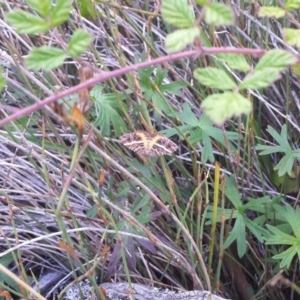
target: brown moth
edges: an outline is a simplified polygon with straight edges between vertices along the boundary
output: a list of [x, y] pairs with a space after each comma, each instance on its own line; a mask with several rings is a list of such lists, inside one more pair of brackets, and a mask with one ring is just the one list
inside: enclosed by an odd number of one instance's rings
[[142, 156], [147, 157], [152, 157], [164, 155], [170, 155], [178, 149], [178, 146], [168, 138], [160, 134], [154, 133], [156, 134], [151, 134], [145, 131], [136, 131], [132, 133], [126, 133], [120, 137], [120, 142], [126, 147]]

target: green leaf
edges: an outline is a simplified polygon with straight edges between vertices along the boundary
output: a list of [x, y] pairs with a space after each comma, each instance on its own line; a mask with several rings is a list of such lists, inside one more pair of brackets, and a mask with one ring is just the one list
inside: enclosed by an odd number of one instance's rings
[[286, 151], [292, 150], [292, 149], [288, 141], [287, 128], [286, 124], [284, 124], [281, 129], [281, 131], [280, 136], [274, 128], [268, 125], [267, 130], [268, 133], [276, 140], [279, 145], [286, 148]]
[[209, 24], [211, 24], [217, 26], [224, 26], [233, 24], [233, 19], [234, 21], [233, 15], [234, 17], [231, 7], [222, 3], [212, 3], [206, 6], [205, 15], [205, 21]]
[[93, 20], [97, 19], [96, 18], [95, 8], [96, 4], [93, 0], [77, 0], [81, 16], [86, 17], [84, 18], [92, 17]]
[[194, 76], [200, 83], [204, 85], [212, 88], [216, 88], [222, 90], [234, 89], [237, 85], [236, 84], [228, 75], [224, 70], [219, 69], [211, 67], [206, 67], [208, 68], [199, 68], [194, 71]]
[[279, 7], [269, 6], [262, 6], [261, 8], [260, 6], [259, 14], [258, 12], [259, 17], [274, 17], [278, 19], [283, 17], [285, 14], [285, 10]]
[[[178, 129], [184, 134], [189, 135], [188, 140], [190, 144], [195, 144], [199, 142], [203, 144], [201, 159], [202, 162], [206, 162], [207, 160], [214, 161], [214, 155], [212, 150], [211, 139], [212, 138], [225, 147], [229, 147], [233, 152], [237, 149], [229, 142], [232, 140], [237, 140], [240, 136], [234, 132], [226, 131], [226, 142], [224, 136], [224, 132], [219, 128], [214, 127], [211, 120], [203, 114], [198, 120], [188, 104], [184, 103], [182, 106], [183, 112], [175, 112], [176, 117], [185, 125], [178, 126]], [[160, 131], [165, 135], [170, 136], [174, 135], [178, 132], [174, 129], [168, 129]]]
[[262, 70], [271, 68], [278, 69], [275, 71], [281, 71], [285, 69], [291, 64], [293, 64], [297, 62], [297, 57], [289, 52], [282, 50], [278, 49], [274, 49], [267, 52], [259, 61], [255, 68], [255, 71], [260, 70]]
[[237, 191], [235, 180], [233, 176], [227, 177], [226, 175], [226, 182], [225, 195], [231, 202], [236, 209], [240, 208], [242, 206], [242, 202], [240, 196], [238, 189]]
[[179, 28], [183, 28], [192, 27], [195, 21], [194, 17], [193, 8], [191, 5], [189, 5], [187, 0], [162, 0], [162, 4], [161, 9], [163, 19], [168, 22], [174, 26]]
[[259, 154], [262, 155], [269, 154], [279, 152], [285, 152], [292, 151], [292, 149], [288, 141], [287, 132], [287, 127], [285, 123], [282, 127], [280, 135], [273, 127], [269, 126], [267, 127], [267, 131], [280, 146], [279, 148], [276, 144], [276, 146], [271, 146], [261, 145], [255, 146], [256, 150], [262, 151], [263, 150], [264, 151]]
[[266, 210], [266, 206], [269, 206], [272, 202], [271, 198], [269, 196], [265, 196], [260, 198], [255, 199], [251, 198], [249, 200], [246, 204], [243, 205], [244, 208], [248, 210], [248, 209], [251, 210], [258, 212], [264, 213]]
[[52, 27], [56, 27], [66, 21], [69, 17], [70, 12], [72, 7], [72, 0], [57, 0], [56, 3], [55, 7], [52, 10], [50, 16], [51, 23]]
[[242, 257], [246, 252], [246, 233], [244, 220], [243, 216], [239, 214], [237, 217], [234, 225], [224, 244], [225, 249], [226, 248], [230, 246], [235, 239], [237, 242], [238, 253], [239, 257]]
[[[269, 231], [274, 234], [265, 237], [266, 243], [268, 245], [290, 245], [290, 247], [286, 250], [272, 257], [275, 259], [280, 259], [282, 260], [280, 264], [281, 267], [285, 267], [289, 268], [289, 267], [294, 256], [298, 254], [298, 258], [299, 257], [300, 251], [300, 241], [299, 237], [295, 237], [289, 234], [284, 233], [284, 232], [277, 228], [268, 224], [266, 225]], [[287, 211], [286, 214], [285, 218], [288, 217], [293, 217], [290, 212]], [[295, 217], [300, 217], [295, 215]]]
[[49, 71], [62, 65], [67, 56], [64, 50], [58, 48], [43, 46], [44, 47], [37, 48], [32, 50], [26, 60], [26, 64], [28, 68], [35, 70], [39, 70], [42, 69], [46, 71]]
[[73, 34], [70, 40], [68, 47], [68, 53], [74, 58], [76, 58], [80, 56], [87, 48], [91, 42], [92, 40], [92, 36], [87, 32], [81, 29], [77, 29]]
[[188, 103], [183, 103], [182, 108], [182, 112], [178, 113], [177, 112], [177, 117], [178, 117], [180, 121], [194, 127], [198, 126], [198, 120], [192, 110]]
[[299, 247], [296, 245], [290, 247], [289, 248], [281, 253], [278, 254], [273, 256], [272, 258], [275, 259], [282, 259], [282, 260], [279, 267], [281, 268], [285, 268], [289, 269], [292, 261], [294, 257], [297, 253], [298, 251], [298, 257], [299, 255]]
[[165, 42], [166, 50], [169, 52], [175, 52], [179, 51], [183, 49], [189, 44], [193, 44], [195, 38], [200, 36], [200, 29], [197, 27], [193, 27], [191, 28], [178, 30], [172, 33], [167, 35]]
[[114, 132], [117, 137], [121, 135], [125, 130], [126, 126], [120, 115], [117, 111], [120, 109], [120, 105], [124, 105], [124, 110], [127, 110], [127, 106], [122, 101], [126, 99], [127, 95], [124, 93], [117, 95], [117, 96], [113, 93], [102, 94], [103, 86], [97, 85], [92, 90], [90, 94], [95, 101], [95, 109], [96, 107], [97, 118], [94, 123], [94, 126], [101, 126], [101, 134], [105, 136], [111, 136], [111, 123], [114, 129]]
[[285, 5], [285, 9], [289, 11], [291, 10], [295, 10], [299, 8], [300, 6], [300, 0], [288, 0], [286, 4]]
[[247, 62], [244, 55], [242, 54], [227, 53], [229, 54], [222, 53], [224, 54], [218, 54], [216, 55], [218, 59], [224, 62], [232, 69], [241, 71], [245, 72], [250, 70], [250, 66]]
[[49, 15], [51, 10], [52, 5], [52, 1], [50, 0], [26, 0], [27, 4], [32, 8], [35, 10], [41, 15], [45, 17]]
[[202, 139], [203, 147], [201, 153], [201, 161], [204, 165], [207, 161], [210, 161], [212, 164], [215, 160], [214, 154], [213, 152], [213, 148], [210, 137], [204, 132], [202, 132]]
[[277, 171], [278, 169], [278, 174], [280, 177], [287, 173], [289, 175], [291, 175], [292, 172], [295, 159], [295, 156], [293, 152], [287, 152], [281, 159], [278, 164], [274, 167], [274, 170]]
[[261, 151], [263, 151], [258, 154], [260, 155], [266, 155], [279, 152], [285, 152], [286, 150], [286, 148], [285, 147], [273, 146], [263, 145], [259, 145], [255, 147], [256, 150]]
[[227, 119], [233, 116], [239, 116], [242, 114], [249, 114], [252, 109], [252, 104], [248, 99], [237, 93], [230, 92], [226, 92], [222, 94], [214, 94], [209, 96], [202, 102], [201, 107], [204, 111], [206, 115], [208, 115], [213, 122], [219, 125], [223, 124]]
[[19, 10], [14, 10], [16, 11], [11, 12], [6, 15], [7, 20], [11, 26], [15, 27], [19, 34], [34, 34], [43, 33], [49, 30], [50, 27], [46, 21], [39, 17], [27, 12]]
[[162, 111], [167, 114], [171, 112], [172, 112], [172, 110], [170, 106], [170, 104], [163, 95], [158, 92], [154, 91], [153, 92], [151, 96], [151, 99], [148, 100], [152, 100], [154, 107], [159, 110]]
[[294, 238], [296, 237], [290, 235], [283, 232], [279, 229], [271, 225], [267, 224], [266, 225], [267, 229], [274, 234], [267, 237], [265, 237], [266, 243], [268, 245], [274, 245], [278, 244], [283, 245], [292, 245], [296, 242], [297, 238]]
[[154, 76], [153, 80], [158, 87], [161, 88], [163, 84], [163, 82], [166, 77], [168, 73], [168, 70], [165, 70], [160, 67], [162, 66], [157, 66], [159, 67], [155, 68], [155, 73], [154, 71], [155, 76]]
[[283, 32], [284, 34], [285, 40], [289, 45], [293, 46], [300, 47], [300, 31], [299, 29], [283, 28]]
[[253, 221], [245, 217], [244, 219], [245, 225], [258, 240], [262, 243], [263, 243], [264, 239], [262, 235], [263, 234], [264, 236], [268, 235], [268, 231], [263, 228], [257, 224]]
[[240, 258], [243, 257], [246, 252], [247, 248], [246, 237], [246, 231], [244, 219], [242, 215], [241, 215], [236, 218], [236, 222], [235, 225], [237, 228], [236, 235], [237, 233], [237, 245], [238, 255]]
[[274, 145], [276, 146], [259, 145], [254, 148], [257, 150], [262, 152], [258, 153], [261, 155], [266, 155], [274, 153], [281, 152], [285, 153], [285, 154], [274, 168], [274, 170], [278, 170], [278, 176], [282, 176], [287, 173], [287, 174], [291, 175], [293, 168], [294, 163], [297, 158], [300, 158], [300, 149], [292, 150], [292, 149], [288, 141], [287, 126], [284, 124], [279, 135], [272, 127], [268, 126], [267, 130], [273, 138], [280, 146]]
[[295, 235], [295, 237], [300, 238], [300, 208], [298, 204], [296, 207], [296, 209], [295, 209], [291, 206], [289, 204], [284, 207], [282, 207], [279, 205], [274, 205], [275, 210], [280, 213], [282, 214], [282, 215], [285, 219], [290, 225]]
[[280, 71], [278, 71], [274, 69], [264, 69], [262, 70], [254, 71], [251, 75], [245, 78], [239, 86], [240, 89], [256, 89], [268, 87], [273, 82], [279, 79], [280, 77]]
[[162, 93], [167, 92], [173, 95], [182, 96], [182, 94], [181, 89], [185, 87], [186, 87], [186, 83], [185, 83], [182, 81], [176, 81], [166, 84], [164, 84], [160, 86], [160, 89]]
[[5, 86], [6, 84], [6, 80], [4, 76], [3, 75], [3, 71], [0, 67], [0, 94], [1, 92]]

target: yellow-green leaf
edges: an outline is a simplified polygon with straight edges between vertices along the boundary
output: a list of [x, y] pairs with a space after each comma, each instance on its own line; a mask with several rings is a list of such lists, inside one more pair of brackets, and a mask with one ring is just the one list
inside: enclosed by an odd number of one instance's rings
[[81, 29], [77, 29], [73, 34], [69, 43], [68, 48], [68, 53], [74, 58], [76, 58], [80, 56], [87, 48], [91, 42], [92, 40], [92, 36], [87, 32]]
[[49, 71], [62, 65], [66, 57], [66, 53], [61, 49], [59, 48], [43, 46], [44, 47], [37, 48], [32, 50], [26, 60], [26, 63], [27, 67], [34, 70], [38, 70], [42, 69], [46, 71]]
[[202, 102], [201, 107], [204, 111], [204, 112], [214, 123], [218, 125], [222, 125], [226, 120], [234, 116], [239, 116], [243, 114], [249, 114], [252, 109], [252, 105], [250, 101], [239, 93], [230, 92], [226, 92], [221, 94], [214, 94], [209, 96]]
[[285, 10], [279, 7], [269, 6], [262, 6], [259, 11], [258, 15], [260, 16], [258, 17], [274, 17], [278, 19], [278, 18], [282, 18], [285, 14]]
[[190, 28], [177, 30], [170, 34], [168, 34], [165, 41], [166, 49], [169, 52], [174, 52], [179, 51], [183, 49], [189, 44], [193, 44], [195, 38], [200, 36], [200, 29], [197, 27], [192, 27]]
[[219, 60], [223, 61], [232, 69], [241, 71], [245, 72], [250, 70], [250, 66], [247, 62], [244, 55], [243, 54], [229, 53], [222, 53], [216, 55]]
[[15, 11], [8, 13], [6, 17], [10, 25], [16, 28], [17, 32], [21, 34], [35, 34], [42, 33], [46, 32], [50, 28], [48, 23], [43, 19], [39, 17], [25, 11], [19, 10], [15, 10]]
[[286, 4], [285, 5], [286, 10], [295, 10], [299, 8], [300, 8], [300, 0], [288, 0]]
[[283, 31], [285, 40], [289, 45], [293, 46], [300, 47], [300, 30], [298, 29], [284, 28]]
[[212, 88], [216, 88], [222, 90], [226, 90], [233, 89], [237, 87], [236, 83], [233, 81], [225, 71], [220, 69], [209, 67], [205, 68], [199, 68], [194, 71], [194, 76], [200, 83], [204, 85]]
[[207, 4], [205, 11], [205, 21], [209, 24], [211, 24], [217, 26], [224, 26], [233, 24], [233, 20], [234, 20], [233, 16], [233, 12], [230, 6], [226, 5], [222, 3], [212, 3], [208, 5]]
[[163, 19], [171, 24], [176, 27], [181, 28], [185, 28], [193, 26], [195, 20], [192, 6], [189, 4], [187, 0], [162, 0], [162, 4], [161, 9]]

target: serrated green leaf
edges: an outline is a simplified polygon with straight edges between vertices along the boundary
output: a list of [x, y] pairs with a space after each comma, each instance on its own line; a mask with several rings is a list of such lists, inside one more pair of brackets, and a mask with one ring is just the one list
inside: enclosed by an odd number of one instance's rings
[[197, 27], [190, 27], [192, 28], [184, 29], [176, 30], [176, 31], [172, 33], [167, 35], [165, 42], [166, 50], [169, 52], [175, 52], [179, 51], [183, 49], [189, 44], [193, 44], [195, 38], [200, 36], [200, 29]]
[[6, 84], [6, 80], [4, 76], [3, 75], [1, 67], [0, 70], [0, 94], [1, 92], [5, 86]]
[[27, 4], [32, 8], [35, 10], [41, 15], [45, 17], [49, 15], [51, 10], [52, 5], [52, 1], [50, 0], [26, 0]]
[[163, 19], [168, 22], [174, 26], [179, 28], [183, 28], [192, 27], [195, 21], [194, 15], [193, 8], [188, 2], [187, 0], [163, 0], [162, 3], [161, 10]]
[[87, 48], [91, 42], [92, 40], [92, 36], [87, 32], [81, 29], [77, 29], [73, 34], [68, 45], [68, 53], [74, 58], [76, 58], [80, 56]]
[[222, 90], [226, 90], [233, 89], [237, 87], [236, 83], [231, 79], [225, 71], [220, 69], [209, 67], [205, 68], [199, 68], [194, 71], [194, 76], [200, 83], [204, 85], [212, 88], [216, 88]]
[[259, 17], [274, 17], [278, 19], [283, 17], [285, 14], [285, 10], [279, 7], [269, 6], [262, 6], [261, 8], [260, 6], [259, 14], [258, 12]]
[[286, 42], [290, 45], [293, 46], [300, 47], [300, 31], [299, 29], [283, 28], [284, 37]]
[[245, 78], [239, 86], [240, 89], [256, 89], [268, 87], [273, 82], [279, 79], [280, 77], [280, 71], [278, 71], [274, 69], [265, 69], [256, 71], [254, 71], [251, 75]]
[[222, 3], [212, 3], [208, 5], [207, 4], [205, 11], [205, 21], [209, 24], [211, 24], [217, 26], [224, 26], [233, 24], [233, 19], [234, 21], [233, 15], [234, 17], [231, 7]]
[[39, 70], [42, 69], [46, 71], [49, 71], [62, 65], [67, 56], [64, 50], [58, 48], [52, 47], [42, 46], [44, 47], [37, 48], [32, 50], [26, 60], [26, 64], [28, 68], [35, 70]]
[[288, 0], [286, 4], [285, 5], [285, 9], [289, 11], [291, 10], [295, 10], [299, 8], [300, 8], [300, 0]]
[[288, 67], [291, 64], [293, 64], [297, 62], [297, 57], [289, 52], [282, 50], [278, 49], [274, 49], [267, 52], [259, 61], [255, 68], [255, 72], [257, 70], [262, 70], [272, 68], [276, 69], [279, 71], [281, 71]]
[[234, 116], [239, 116], [243, 114], [249, 114], [252, 109], [252, 104], [248, 99], [237, 93], [231, 92], [226, 92], [222, 94], [214, 94], [209, 96], [202, 102], [201, 107], [204, 111], [214, 123], [220, 125], [224, 123], [228, 119]]
[[69, 17], [70, 12], [72, 7], [72, 0], [57, 0], [56, 3], [55, 7], [52, 10], [50, 16], [51, 25], [52, 27], [56, 27], [66, 21]]
[[224, 62], [232, 69], [241, 71], [245, 72], [250, 70], [250, 66], [247, 62], [244, 55], [242, 54], [226, 53], [222, 53], [216, 55], [218, 59]]
[[47, 31], [50, 27], [46, 21], [39, 17], [27, 12], [20, 10], [15, 10], [15, 11], [8, 13], [6, 17], [10, 25], [16, 28], [17, 32], [21, 34], [34, 34], [43, 33]]

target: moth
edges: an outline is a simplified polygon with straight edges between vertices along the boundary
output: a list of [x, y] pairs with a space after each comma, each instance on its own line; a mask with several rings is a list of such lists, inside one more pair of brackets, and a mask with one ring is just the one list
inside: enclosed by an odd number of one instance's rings
[[136, 131], [132, 133], [126, 133], [120, 137], [120, 142], [126, 147], [140, 155], [144, 157], [152, 157], [164, 155], [170, 155], [178, 149], [178, 146], [168, 138], [160, 134], [154, 133], [156, 134], [151, 134], [145, 131]]

